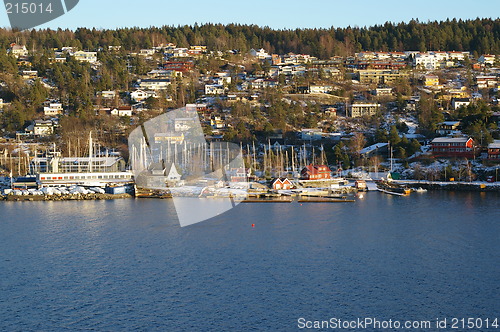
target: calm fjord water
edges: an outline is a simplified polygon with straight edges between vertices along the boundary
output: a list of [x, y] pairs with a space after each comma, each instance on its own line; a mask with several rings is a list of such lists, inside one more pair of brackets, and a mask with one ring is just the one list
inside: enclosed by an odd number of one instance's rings
[[462, 317], [500, 318], [500, 194], [430, 192], [401, 198], [371, 192], [355, 203], [329, 204], [242, 204], [232, 211], [206, 222], [185, 228], [179, 228], [172, 202], [167, 200], [131, 200], [64, 202], [1, 202], [0, 207], [0, 330], [69, 330], [92, 329], [108, 331], [123, 330], [202, 331], [295, 330], [300, 316], [310, 320], [323, 320], [331, 318], [352, 319], [367, 317], [398, 320]]

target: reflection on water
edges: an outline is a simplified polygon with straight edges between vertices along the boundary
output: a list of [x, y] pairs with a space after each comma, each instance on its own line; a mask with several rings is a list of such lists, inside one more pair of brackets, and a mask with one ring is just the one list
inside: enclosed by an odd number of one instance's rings
[[438, 317], [498, 317], [500, 305], [498, 252], [500, 236], [498, 194], [430, 192], [401, 198], [372, 192], [355, 203], [329, 204], [242, 204], [230, 211], [201, 224], [180, 228], [172, 200], [132, 200], [60, 202], [2, 202], [0, 208], [0, 330], [58, 330], [63, 329], [140, 330], [294, 330], [299, 317], [314, 319], [373, 317], [384, 319], [434, 319]]

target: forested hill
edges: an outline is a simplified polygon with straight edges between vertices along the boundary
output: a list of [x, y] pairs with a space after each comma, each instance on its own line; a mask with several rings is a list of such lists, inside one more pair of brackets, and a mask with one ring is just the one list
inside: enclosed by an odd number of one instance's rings
[[363, 28], [356, 27], [321, 29], [278, 30], [252, 25], [235, 25], [209, 24], [177, 27], [169, 26], [158, 28], [126, 28], [114, 30], [101, 30], [82, 28], [75, 30], [37, 30], [18, 32], [0, 28], [0, 48], [5, 49], [14, 41], [27, 45], [28, 49], [59, 48], [66, 46], [75, 46], [82, 49], [91, 50], [112, 45], [121, 45], [124, 50], [131, 51], [171, 42], [179, 47], [186, 47], [190, 45], [205, 45], [211, 50], [222, 50], [235, 49], [245, 52], [252, 48], [263, 48], [269, 52], [282, 54], [290, 52], [310, 54], [322, 58], [328, 58], [335, 55], [347, 55], [362, 51], [446, 50], [470, 51], [476, 54], [500, 54], [500, 19], [476, 19], [474, 20], [453, 20], [423, 23], [413, 20], [408, 23], [389, 23]]

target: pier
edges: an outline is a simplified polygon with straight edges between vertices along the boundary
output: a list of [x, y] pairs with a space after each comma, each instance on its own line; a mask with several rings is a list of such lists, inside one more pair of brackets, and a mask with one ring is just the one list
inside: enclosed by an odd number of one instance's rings
[[489, 192], [500, 192], [500, 183], [476, 182], [443, 182], [431, 181], [409, 180], [392, 180], [396, 183], [409, 186], [410, 187], [427, 189], [428, 190], [436, 190], [459, 191]]

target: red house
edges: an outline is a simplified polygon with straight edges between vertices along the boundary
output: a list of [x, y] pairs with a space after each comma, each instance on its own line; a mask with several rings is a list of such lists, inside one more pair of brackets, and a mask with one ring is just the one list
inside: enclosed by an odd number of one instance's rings
[[163, 69], [165, 70], [169, 70], [186, 73], [187, 72], [191, 71], [194, 67], [194, 63], [190, 61], [170, 61], [165, 63], [164, 62]]
[[462, 137], [455, 138], [451, 137], [440, 137], [434, 139], [431, 143], [433, 156], [438, 157], [451, 158], [455, 157], [462, 158], [473, 158], [475, 155], [474, 142], [472, 138]]
[[289, 190], [293, 188], [293, 185], [291, 181], [287, 178], [278, 178], [272, 181], [272, 189], [277, 190]]
[[301, 172], [301, 180], [327, 180], [331, 179], [331, 172], [328, 166], [324, 165], [307, 165]]
[[488, 145], [488, 159], [494, 161], [499, 161], [500, 163], [500, 140], [495, 140], [494, 142]]

